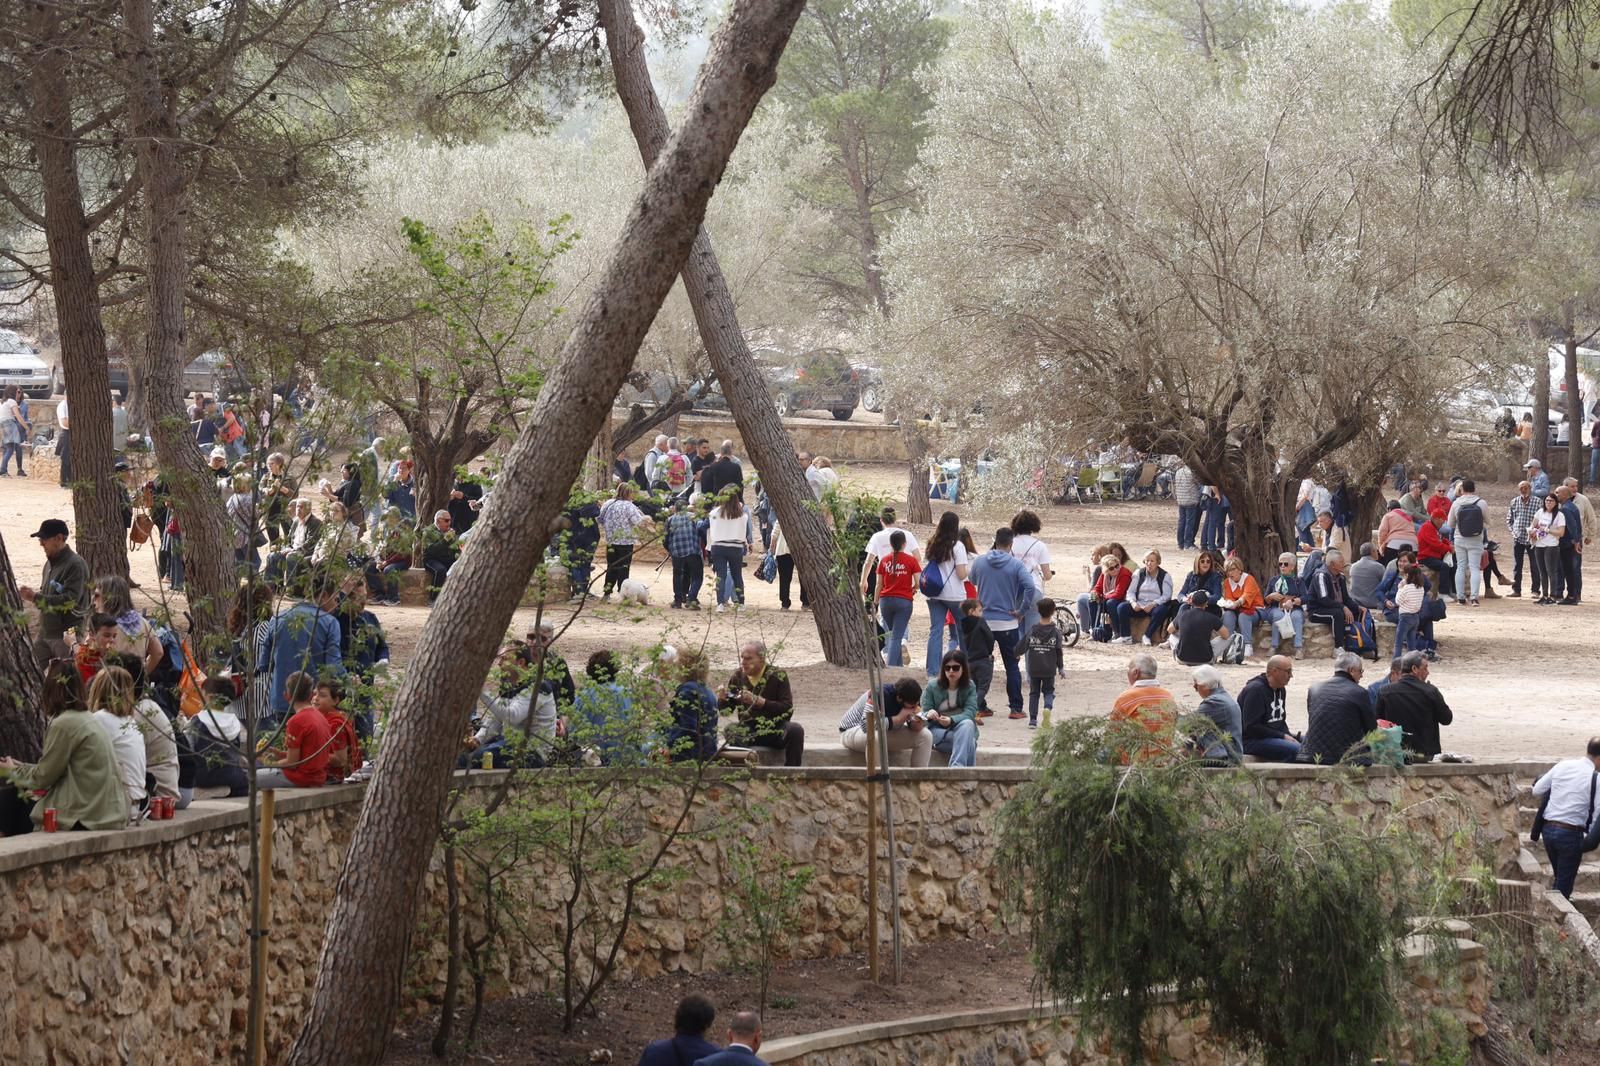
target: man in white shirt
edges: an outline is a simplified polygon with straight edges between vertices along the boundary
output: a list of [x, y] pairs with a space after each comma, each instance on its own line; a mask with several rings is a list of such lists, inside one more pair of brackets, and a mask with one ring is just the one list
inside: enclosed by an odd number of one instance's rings
[[891, 553], [890, 538], [895, 531], [903, 532], [905, 536], [904, 553], [920, 557], [920, 546], [911, 532], [895, 524], [896, 512], [891, 508], [885, 508], [881, 513], [882, 528], [871, 536], [865, 548], [866, 557], [863, 566], [860, 582], [869, 597], [876, 583], [876, 570], [879, 561]]
[[653, 489], [656, 483], [656, 466], [665, 456], [667, 452], [668, 437], [664, 434], [658, 434], [655, 438], [652, 448], [647, 451], [643, 461], [645, 479], [647, 486]]
[[56, 411], [57, 423], [56, 446], [55, 450], [59, 466], [59, 482], [61, 487], [71, 487], [71, 462], [68, 400], [64, 394], [63, 399], [58, 403]]
[[1600, 736], [1588, 740], [1585, 757], [1562, 760], [1533, 785], [1533, 794], [1542, 800], [1534, 838], [1542, 836], [1554, 875], [1554, 888], [1570, 899], [1583, 854], [1600, 845], [1600, 818], [1596, 818], [1596, 807], [1600, 794]]

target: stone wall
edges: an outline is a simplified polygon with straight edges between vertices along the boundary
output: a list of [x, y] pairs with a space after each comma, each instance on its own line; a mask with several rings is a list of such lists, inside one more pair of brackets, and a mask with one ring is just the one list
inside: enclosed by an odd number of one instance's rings
[[[785, 431], [797, 450], [805, 450], [816, 456], [827, 456], [832, 462], [907, 462], [907, 454], [899, 427], [875, 422], [861, 421], [862, 413], [858, 411], [851, 420], [830, 422], [814, 419], [785, 420]], [[676, 435], [682, 438], [708, 438], [718, 443], [725, 439], [734, 441], [737, 455], [748, 455], [732, 417], [718, 417], [697, 414], [678, 418]], [[629, 448], [641, 454], [651, 445], [648, 436]], [[615, 419], [615, 426], [620, 427], [625, 419]]]
[[[1058, 1001], [1037, 1006], [989, 1009], [845, 1028], [775, 1041], [762, 1047], [761, 1056], [773, 1066], [884, 1066], [897, 1063], [988, 1063], [997, 1066], [1071, 1062], [1075, 1066], [1116, 1066], [1124, 1061], [1105, 1041], [1083, 1039], [1071, 1004]], [[1455, 960], [1448, 950], [1431, 954], [1420, 942], [1409, 949], [1411, 986], [1401, 1000], [1407, 1023], [1397, 1027], [1402, 1051], [1415, 1055], [1418, 1062], [1447, 1059], [1441, 1052], [1456, 1052], [1447, 1061], [1465, 1061], [1467, 1038], [1484, 1035], [1489, 981], [1484, 947], [1468, 940], [1455, 940]], [[1260, 1055], [1246, 1055], [1235, 1046], [1217, 1040], [1202, 1009], [1180, 1009], [1168, 1004], [1157, 1009], [1144, 1035], [1146, 1061], [1205, 1066], [1261, 1062]], [[1420, 1038], [1430, 1042], [1424, 1049], [1413, 1045]]]
[[[0, 1006], [0, 1062], [159, 1062], [172, 1066], [230, 1061], [244, 1038], [248, 967], [247, 826], [242, 801], [199, 802], [172, 821], [121, 832], [38, 835], [0, 841], [0, 964], [11, 977], [12, 992]], [[816, 877], [789, 948], [798, 957], [823, 957], [866, 949], [864, 771], [841, 769], [716, 772], [689, 814], [690, 836], [673, 852], [670, 883], [644, 895], [623, 946], [619, 972], [644, 977], [668, 970], [699, 971], [720, 964], [726, 952], [713, 933], [722, 913], [728, 840], [750, 836], [794, 862], [813, 865]], [[967, 770], [896, 770], [894, 782], [903, 931], [908, 944], [1002, 931], [1001, 886], [993, 864], [995, 814], [1029, 772], [1021, 767]], [[349, 786], [280, 796], [275, 840], [268, 1043], [283, 1048], [309, 1001], [324, 923], [357, 816], [361, 787]], [[1510, 766], [1432, 766], [1351, 776], [1318, 767], [1256, 769], [1268, 790], [1315, 788], [1326, 801], [1367, 816], [1420, 815], [1440, 839], [1470, 823], [1498, 865], [1515, 868], [1515, 793]], [[443, 865], [437, 858], [426, 882], [405, 991], [410, 1009], [424, 1008], [443, 988], [445, 889]], [[533, 930], [552, 928], [564, 876], [553, 867], [528, 866], [510, 888], [521, 916]], [[550, 989], [556, 980], [551, 963], [513, 943], [491, 987], [497, 996]], [[620, 828], [644, 833], [677, 817], [672, 794], [644, 790], [630, 801], [641, 817]], [[469, 806], [482, 800], [504, 773], [476, 773], [462, 779]], [[479, 921], [477, 882], [463, 874], [468, 924]], [[540, 778], [525, 776], [513, 803], [537, 796]], [[621, 886], [606, 884], [601, 896], [616, 899]]]

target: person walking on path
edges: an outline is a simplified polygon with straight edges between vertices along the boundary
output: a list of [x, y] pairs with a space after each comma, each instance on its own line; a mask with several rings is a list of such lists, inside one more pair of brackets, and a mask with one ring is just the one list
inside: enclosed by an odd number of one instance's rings
[[1596, 804], [1600, 797], [1600, 736], [1588, 740], [1585, 757], [1562, 760], [1537, 780], [1531, 791], [1541, 800], [1531, 837], [1536, 842], [1542, 837], [1554, 874], [1553, 889], [1570, 899], [1583, 855], [1600, 845], [1600, 824]]
[[23, 464], [23, 447], [32, 431], [23, 412], [20, 388], [13, 385], [0, 392], [0, 477], [7, 477], [12, 456], [16, 458], [17, 473], [19, 477], [27, 477]]
[[1035, 590], [1029, 571], [1011, 552], [1015, 535], [1009, 526], [997, 529], [991, 550], [979, 557], [971, 569], [984, 617], [992, 633], [1006, 671], [1009, 711], [1016, 715], [1023, 711], [1023, 690], [1018, 655], [1023, 634], [1020, 630], [1021, 620], [1035, 601]]

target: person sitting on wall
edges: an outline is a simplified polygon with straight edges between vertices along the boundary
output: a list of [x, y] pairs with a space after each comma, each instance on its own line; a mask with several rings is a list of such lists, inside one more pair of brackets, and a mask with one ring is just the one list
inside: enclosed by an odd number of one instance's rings
[[[887, 732], [887, 747], [889, 752], [910, 751], [912, 767], [927, 767], [931, 759], [933, 736], [920, 712], [924, 688], [915, 679], [903, 678], [893, 683], [882, 685], [878, 707], [883, 717], [882, 726]], [[866, 725], [871, 699], [870, 691], [862, 694], [843, 715], [839, 724], [841, 744], [845, 749], [858, 754], [866, 752], [868, 740]]]
[[[1114, 723], [1134, 723], [1152, 735], [1170, 740], [1178, 715], [1178, 706], [1171, 692], [1157, 682], [1157, 662], [1149, 653], [1139, 653], [1129, 660], [1126, 676], [1129, 687], [1116, 697], [1109, 718]], [[1162, 748], [1152, 745], [1144, 748], [1141, 758], [1159, 757]], [[1122, 759], [1127, 762], [1127, 753]]]
[[1429, 663], [1422, 652], [1410, 651], [1401, 656], [1401, 677], [1381, 691], [1377, 699], [1376, 716], [1402, 726], [1405, 748], [1407, 762], [1428, 762], [1442, 753], [1439, 726], [1452, 724], [1453, 713], [1439, 690], [1428, 681]]
[[717, 692], [720, 707], [735, 711], [737, 720], [725, 733], [730, 743], [779, 749], [785, 753], [785, 766], [802, 765], [805, 732], [803, 726], [792, 720], [793, 700], [787, 673], [769, 665], [765, 643], [752, 641], [741, 646], [739, 654], [740, 667]]
[[1299, 738], [1288, 730], [1286, 719], [1287, 685], [1293, 674], [1293, 661], [1288, 656], [1274, 655], [1268, 659], [1265, 671], [1247, 682], [1238, 696], [1243, 734], [1241, 747], [1244, 754], [1267, 762], [1294, 762], [1300, 751]]
[[931, 734], [933, 748], [948, 754], [951, 768], [974, 766], [978, 740], [979, 696], [970, 675], [968, 662], [964, 653], [959, 650], [950, 650], [942, 657], [939, 677], [923, 688], [920, 704]]
[[1237, 702], [1225, 689], [1221, 673], [1212, 665], [1202, 665], [1192, 669], [1192, 683], [1194, 690], [1202, 699], [1195, 713], [1210, 720], [1211, 727], [1193, 737], [1192, 744], [1208, 765], [1238, 765], [1243, 761], [1239, 738], [1242, 734], [1241, 709]]
[[1377, 719], [1367, 692], [1360, 684], [1363, 671], [1362, 659], [1352, 651], [1340, 650], [1334, 654], [1334, 672], [1331, 678], [1312, 686], [1307, 696], [1308, 724], [1298, 762], [1333, 764], [1346, 761], [1356, 765], [1370, 765], [1372, 759], [1365, 752], [1365, 737], [1377, 728]]
[[[0, 768], [16, 791], [6, 793], [8, 800], [0, 827], [8, 836], [24, 833], [42, 825], [45, 810], [55, 809], [58, 830], [103, 830], [127, 827], [129, 811], [115, 754], [107, 734], [87, 708], [85, 688], [74, 664], [58, 656], [47, 663], [40, 700], [41, 710], [49, 720], [39, 761], [28, 765], [8, 756], [0, 759]], [[45, 794], [32, 804], [31, 817], [22, 815], [22, 806], [36, 790]]]

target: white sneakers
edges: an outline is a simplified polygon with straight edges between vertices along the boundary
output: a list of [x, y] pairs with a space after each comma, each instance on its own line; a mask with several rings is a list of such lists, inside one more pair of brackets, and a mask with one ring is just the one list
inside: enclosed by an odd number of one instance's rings
[[1131, 644], [1132, 640], [1131, 636], [1125, 636], [1123, 637], [1115, 637], [1111, 643], [1118, 644]]

